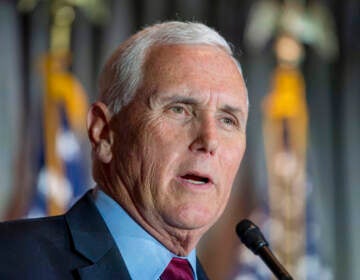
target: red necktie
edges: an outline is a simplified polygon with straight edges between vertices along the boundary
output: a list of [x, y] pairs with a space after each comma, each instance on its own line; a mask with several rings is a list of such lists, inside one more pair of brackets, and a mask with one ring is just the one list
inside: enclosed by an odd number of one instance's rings
[[160, 277], [161, 280], [194, 280], [193, 275], [191, 267], [189, 263], [186, 259], [176, 258], [172, 258], [171, 262], [168, 265], [165, 270]]

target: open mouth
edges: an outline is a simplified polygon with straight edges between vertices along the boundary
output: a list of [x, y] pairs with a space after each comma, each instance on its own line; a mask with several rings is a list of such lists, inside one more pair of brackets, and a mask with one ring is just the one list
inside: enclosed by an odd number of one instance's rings
[[188, 182], [192, 184], [201, 185], [206, 184], [210, 182], [210, 179], [206, 177], [199, 176], [194, 174], [186, 174], [183, 176], [181, 176], [181, 178]]

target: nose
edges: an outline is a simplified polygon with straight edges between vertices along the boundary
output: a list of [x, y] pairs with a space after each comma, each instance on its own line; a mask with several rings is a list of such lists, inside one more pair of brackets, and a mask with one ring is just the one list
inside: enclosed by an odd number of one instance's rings
[[193, 141], [189, 147], [191, 151], [195, 152], [199, 152], [207, 154], [214, 155], [218, 147], [219, 143], [218, 133], [215, 120], [210, 118], [211, 117], [206, 117], [199, 121], [198, 125], [194, 129], [196, 130], [195, 137]]

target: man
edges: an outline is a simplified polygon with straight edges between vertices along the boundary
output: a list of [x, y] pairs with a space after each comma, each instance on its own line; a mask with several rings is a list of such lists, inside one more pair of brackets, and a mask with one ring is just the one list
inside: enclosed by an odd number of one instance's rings
[[0, 227], [0, 279], [208, 279], [196, 258], [195, 247], [202, 235], [212, 226], [222, 213], [228, 200], [232, 184], [245, 150], [245, 129], [248, 111], [247, 104], [247, 92], [240, 68], [225, 40], [213, 30], [199, 23], [168, 22], [149, 27], [136, 34], [122, 44], [108, 60], [100, 77], [100, 98], [89, 110], [87, 125], [93, 156], [93, 175], [97, 185], [95, 189], [89, 192], [65, 215], [40, 219], [4, 223]]

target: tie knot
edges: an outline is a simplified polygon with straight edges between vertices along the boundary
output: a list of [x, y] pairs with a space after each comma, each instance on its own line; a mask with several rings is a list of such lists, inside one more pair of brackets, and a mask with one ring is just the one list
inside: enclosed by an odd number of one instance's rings
[[193, 273], [191, 267], [189, 263], [186, 259], [178, 258], [172, 258], [171, 262], [168, 265], [165, 270], [162, 274], [160, 278], [162, 280], [193, 280]]

